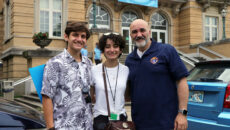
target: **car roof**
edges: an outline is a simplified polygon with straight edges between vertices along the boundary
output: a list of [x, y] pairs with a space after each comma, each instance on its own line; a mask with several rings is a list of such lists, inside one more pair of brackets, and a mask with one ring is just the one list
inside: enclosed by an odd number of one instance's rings
[[33, 120], [36, 122], [40, 122], [40, 124], [44, 124], [44, 120], [42, 115], [43, 114], [31, 108], [25, 106], [21, 104], [14, 101], [11, 101], [0, 98], [0, 113], [5, 113], [5, 114], [7, 113], [11, 115], [17, 115], [17, 116]]
[[203, 61], [195, 63], [196, 67], [197, 65], [201, 65], [214, 64], [229, 64], [230, 66], [230, 58], [227, 58], [223, 59], [218, 59]]

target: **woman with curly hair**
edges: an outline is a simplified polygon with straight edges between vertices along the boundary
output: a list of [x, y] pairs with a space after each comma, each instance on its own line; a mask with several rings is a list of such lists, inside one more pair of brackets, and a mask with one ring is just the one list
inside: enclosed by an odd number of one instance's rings
[[[126, 121], [127, 119], [127, 115], [125, 109], [125, 93], [128, 75], [129, 73], [129, 68], [124, 65], [120, 63], [119, 62], [119, 57], [120, 57], [125, 46], [125, 41], [120, 34], [116, 33], [105, 33], [99, 40], [99, 48], [104, 55], [106, 59], [106, 61], [95, 66], [94, 65], [92, 69], [93, 85], [92, 90], [92, 94], [93, 100], [95, 96], [96, 101], [93, 109], [94, 111], [93, 115], [94, 117], [94, 130], [103, 130], [110, 119], [111, 120], [117, 120]], [[103, 74], [102, 68], [104, 69], [108, 95], [110, 110], [110, 117], [108, 120], [108, 115], [106, 99], [104, 84]]]

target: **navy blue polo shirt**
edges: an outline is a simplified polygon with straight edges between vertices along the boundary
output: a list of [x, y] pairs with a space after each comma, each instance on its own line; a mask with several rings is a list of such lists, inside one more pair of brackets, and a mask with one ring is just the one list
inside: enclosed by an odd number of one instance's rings
[[144, 54], [140, 59], [137, 53], [137, 48], [128, 56], [125, 63], [129, 68], [130, 72], [129, 77], [131, 88], [132, 114], [132, 118], [138, 130], [168, 130], [174, 128], [174, 121], [176, 116], [178, 112], [178, 103], [177, 88], [176, 81], [180, 79], [189, 75], [187, 70], [185, 66], [181, 60], [174, 47], [168, 44], [157, 43], [153, 41], [150, 47]]

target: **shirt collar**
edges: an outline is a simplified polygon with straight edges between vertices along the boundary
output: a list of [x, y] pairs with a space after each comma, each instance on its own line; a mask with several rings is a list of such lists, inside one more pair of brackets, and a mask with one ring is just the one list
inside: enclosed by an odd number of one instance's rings
[[[64, 50], [64, 54], [66, 58], [68, 63], [75, 62], [73, 61], [77, 62], [76, 61], [70, 53], [65, 49]], [[82, 61], [82, 63], [86, 63], [86, 59], [87, 57], [81, 55], [82, 59], [81, 63]]]
[[81, 54], [82, 60], [81, 62], [83, 63], [86, 63], [87, 57], [86, 56], [82, 56]]
[[136, 59], [138, 59], [142, 57], [144, 55], [148, 55], [148, 54], [153, 52], [157, 49], [156, 46], [157, 42], [155, 42], [155, 41], [151, 39], [151, 43], [150, 47], [143, 52], [141, 52], [142, 54], [143, 53], [141, 57], [140, 57], [138, 53], [140, 53], [138, 51], [139, 51], [137, 47], [135, 46], [134, 50], [135, 51], [131, 52], [130, 57], [132, 57]]
[[138, 49], [137, 50], [137, 54], [141, 59], [144, 54], [149, 48], [144, 51], [143, 52]]

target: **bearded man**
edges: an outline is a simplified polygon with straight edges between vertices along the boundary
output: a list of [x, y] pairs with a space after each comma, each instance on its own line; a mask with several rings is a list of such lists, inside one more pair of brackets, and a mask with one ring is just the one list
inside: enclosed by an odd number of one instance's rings
[[132, 40], [136, 47], [132, 53], [128, 55], [125, 63], [129, 68], [130, 72], [129, 77], [131, 100], [132, 120], [134, 121], [137, 130], [187, 130], [187, 110], [188, 96], [189, 92], [186, 78], [189, 74], [185, 66], [181, 60], [175, 48], [169, 44], [158, 43], [150, 39], [151, 31], [147, 22], [141, 19], [137, 19], [131, 23], [130, 28], [130, 35]]

